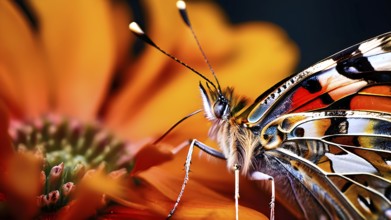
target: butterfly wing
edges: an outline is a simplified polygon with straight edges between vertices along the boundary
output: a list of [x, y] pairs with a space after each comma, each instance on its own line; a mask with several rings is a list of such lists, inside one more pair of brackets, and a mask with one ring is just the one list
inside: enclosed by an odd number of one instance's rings
[[[252, 105], [239, 116], [241, 118], [247, 118], [247, 127], [253, 127], [257, 126], [262, 127], [274, 119], [284, 114], [295, 112], [312, 111], [331, 107], [336, 108], [355, 109], [363, 99], [356, 98], [350, 103], [348, 97], [360, 95], [362, 97], [372, 94], [372, 98], [384, 96], [372, 91], [365, 95], [369, 88], [382, 84], [382, 94], [385, 90], [388, 97], [391, 90], [390, 82], [391, 84], [391, 33], [386, 33], [340, 52], [291, 77], [284, 80], [258, 97]], [[359, 109], [368, 110], [363, 107], [358, 106]], [[344, 98], [345, 102], [338, 102]], [[389, 111], [390, 107], [384, 109]]]
[[[359, 217], [350, 206], [347, 206], [346, 201], [342, 199], [340, 192], [333, 187], [331, 181], [328, 180], [326, 175], [316, 168], [312, 169], [307, 168], [310, 163], [301, 163], [303, 161], [298, 159], [293, 154], [289, 154], [276, 150], [271, 150], [259, 155], [257, 158], [257, 163], [254, 163], [254, 170], [260, 170], [264, 173], [273, 176], [276, 185], [277, 199], [284, 201], [284, 204], [290, 204], [286, 207], [289, 209], [299, 217], [309, 219], [319, 219], [323, 216], [326, 219], [338, 218], [343, 219], [353, 218], [358, 219]], [[296, 161], [301, 161], [295, 165], [299, 165], [304, 169], [299, 169], [292, 164]], [[330, 189], [326, 194], [325, 188]], [[302, 171], [306, 168], [306, 173]], [[346, 214], [348, 213], [352, 213], [352, 215]]]
[[247, 125], [260, 137], [263, 150], [257, 155], [254, 170], [263, 172], [274, 177], [276, 182], [277, 196], [281, 198], [302, 216], [308, 219], [323, 217], [329, 219], [356, 219], [361, 218], [376, 219], [390, 217], [391, 207], [390, 199], [391, 191], [391, 85], [391, 33], [386, 33], [340, 52], [295, 75], [284, 80], [259, 97], [248, 109], [241, 113], [241, 117], [247, 118]]
[[[390, 198], [391, 186], [391, 150], [391, 115], [386, 113], [358, 111], [329, 110], [331, 111], [293, 113], [279, 117], [267, 125], [261, 134], [273, 135], [280, 139], [268, 139], [279, 143], [265, 143], [265, 145], [279, 145], [274, 149], [265, 151], [262, 155], [270, 155], [268, 160], [264, 160], [265, 156], [258, 156], [256, 170], [261, 170], [272, 176], [280, 176], [282, 168], [285, 172], [277, 182], [277, 192], [281, 191], [283, 195], [295, 194], [294, 201], [289, 201], [289, 205], [295, 203], [300, 204], [297, 208], [303, 212], [303, 216], [310, 220], [315, 206], [324, 217], [334, 219], [380, 218], [385, 217], [391, 206]], [[279, 167], [271, 162], [267, 165], [265, 161], [273, 161], [278, 161]], [[278, 181], [285, 182], [281, 187]]]

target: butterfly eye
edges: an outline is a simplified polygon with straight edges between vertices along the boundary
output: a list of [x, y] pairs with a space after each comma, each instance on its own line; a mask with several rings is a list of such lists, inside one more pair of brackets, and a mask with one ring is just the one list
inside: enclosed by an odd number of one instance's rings
[[227, 118], [229, 113], [229, 108], [227, 99], [224, 98], [224, 97], [220, 97], [215, 103], [213, 107], [214, 113], [215, 116], [220, 119], [223, 118]]

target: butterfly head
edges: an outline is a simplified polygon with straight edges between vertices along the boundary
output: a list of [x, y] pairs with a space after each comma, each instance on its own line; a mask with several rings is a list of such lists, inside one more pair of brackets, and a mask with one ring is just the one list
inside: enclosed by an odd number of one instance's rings
[[204, 86], [200, 83], [199, 85], [203, 102], [204, 109], [205, 113], [207, 119], [211, 120], [220, 119], [224, 120], [228, 120], [230, 116], [230, 102], [228, 98], [221, 92], [217, 90], [213, 89], [209, 87], [209, 84], [206, 84], [208, 90], [206, 90]]
[[247, 102], [244, 98], [238, 98], [234, 96], [232, 87], [228, 87], [224, 90], [216, 89], [216, 87], [210, 87], [208, 83], [206, 83], [206, 89], [201, 83], [199, 85], [204, 107], [204, 111], [207, 119], [212, 120], [222, 120], [227, 121], [238, 112], [246, 106]]

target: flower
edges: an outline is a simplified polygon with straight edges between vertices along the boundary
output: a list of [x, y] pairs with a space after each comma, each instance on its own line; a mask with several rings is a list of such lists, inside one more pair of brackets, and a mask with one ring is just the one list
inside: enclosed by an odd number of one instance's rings
[[[206, 137], [208, 128], [201, 115], [195, 116], [183, 123], [158, 146], [149, 144], [182, 117], [201, 106], [197, 86], [200, 78], [150, 47], [146, 47], [136, 53], [128, 53], [137, 43], [127, 27], [133, 12], [124, 2], [98, 0], [69, 2], [64, 0], [54, 2], [30, 1], [23, 5], [7, 1], [0, 2], [0, 31], [5, 34], [0, 35], [0, 95], [2, 102], [0, 114], [1, 157], [0, 168], [2, 182], [0, 186], [0, 216], [14, 215], [20, 218], [42, 217], [81, 218], [98, 214], [102, 218], [131, 218], [138, 219], [164, 217], [172, 208], [183, 180], [183, 166], [186, 150], [174, 153], [180, 143], [191, 138], [196, 138], [214, 146]], [[277, 26], [269, 23], [254, 22], [233, 26], [228, 23], [217, 6], [209, 2], [190, 2], [188, 8], [193, 25], [222, 85], [234, 86], [236, 92], [254, 98], [292, 70], [296, 61], [296, 47]], [[190, 180], [175, 216], [179, 218], [222, 217], [234, 216], [233, 187], [233, 176], [227, 171], [223, 161], [194, 156]], [[140, 4], [145, 10], [144, 18], [147, 32], [161, 47], [206, 75], [209, 71], [189, 32], [177, 14], [174, 1], [146, 0]], [[241, 217], [263, 216], [259, 211], [263, 199], [247, 197], [260, 190], [242, 178], [245, 189], [241, 191], [240, 212]], [[83, 140], [88, 139], [88, 129], [94, 130], [92, 140], [88, 145], [78, 145], [71, 134], [77, 133]], [[271, 73], [270, 80], [253, 80], [254, 76]], [[134, 155], [137, 166], [132, 172], [133, 179], [128, 174]], [[38, 141], [30, 142], [30, 137], [48, 137], [44, 143]], [[79, 166], [88, 154], [92, 155], [91, 160]], [[57, 151], [50, 151], [51, 141], [55, 142]], [[76, 194], [76, 199], [66, 197], [68, 192]], [[79, 178], [78, 169], [86, 169]], [[114, 146], [119, 146], [114, 151], [106, 150]], [[109, 157], [107, 152], [114, 152], [115, 157]], [[16, 212], [23, 206], [26, 212]], [[267, 198], [262, 205], [267, 209]], [[71, 151], [78, 146], [84, 149]]]

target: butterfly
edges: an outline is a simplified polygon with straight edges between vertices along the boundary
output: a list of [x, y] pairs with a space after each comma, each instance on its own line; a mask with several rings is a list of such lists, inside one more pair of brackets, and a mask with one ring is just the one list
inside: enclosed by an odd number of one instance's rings
[[[196, 140], [191, 141], [189, 153], [195, 146], [216, 157], [227, 160], [227, 168], [256, 180], [272, 180], [277, 199], [284, 201], [297, 216], [308, 219], [391, 219], [391, 213], [391, 32], [383, 34], [346, 49], [327, 58], [306, 69], [283, 80], [262, 94], [250, 104], [235, 94], [231, 87], [222, 89], [215, 75], [216, 83], [211, 81], [195, 70], [161, 49], [133, 22], [129, 27], [138, 37], [202, 77], [206, 81], [199, 84], [205, 117], [212, 122], [208, 136], [217, 142], [221, 151], [216, 150]], [[170, 214], [174, 212], [186, 185], [191, 158], [191, 152], [186, 161], [186, 171], [185, 182], [174, 208]], [[177, 5], [184, 22], [192, 29], [182, 0]]]

